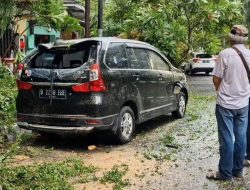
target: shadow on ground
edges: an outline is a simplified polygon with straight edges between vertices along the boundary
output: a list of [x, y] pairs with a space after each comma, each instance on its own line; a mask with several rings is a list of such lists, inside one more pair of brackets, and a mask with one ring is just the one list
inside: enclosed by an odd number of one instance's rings
[[[51, 149], [52, 148], [57, 150], [72, 151], [88, 151], [88, 146], [93, 145], [105, 148], [105, 147], [114, 148], [120, 146], [120, 145], [116, 143], [115, 139], [109, 131], [99, 131], [88, 134], [84, 135], [69, 134], [71, 135], [44, 134], [34, 133], [33, 137], [29, 140], [23, 144], [24, 146], [43, 147], [47, 149]], [[136, 136], [143, 134], [150, 133], [150, 131], [154, 130], [168, 124], [175, 119], [170, 115], [166, 116], [162, 116], [149, 121], [143, 123], [136, 126]], [[128, 144], [122, 146], [135, 146], [138, 141], [134, 140]]]

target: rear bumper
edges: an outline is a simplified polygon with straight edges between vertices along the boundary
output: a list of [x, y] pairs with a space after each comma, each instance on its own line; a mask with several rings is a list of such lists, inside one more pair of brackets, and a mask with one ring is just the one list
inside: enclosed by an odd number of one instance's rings
[[17, 125], [21, 128], [22, 128], [35, 131], [51, 132], [56, 133], [88, 133], [94, 130], [94, 127], [68, 127], [56, 126], [52, 126], [36, 124], [32, 124], [25, 122], [17, 122]]
[[98, 117], [96, 118], [90, 117], [83, 115], [67, 115], [45, 114], [40, 114], [42, 115], [34, 114], [22, 114], [18, 113], [17, 116], [17, 125], [21, 128], [27, 129], [35, 131], [51, 132], [56, 133], [87, 133], [91, 132], [95, 130], [112, 130], [116, 122], [118, 115], [118, 114], [102, 117]]
[[197, 68], [192, 68], [192, 72], [212, 72], [214, 68], [212, 67], [195, 67]]

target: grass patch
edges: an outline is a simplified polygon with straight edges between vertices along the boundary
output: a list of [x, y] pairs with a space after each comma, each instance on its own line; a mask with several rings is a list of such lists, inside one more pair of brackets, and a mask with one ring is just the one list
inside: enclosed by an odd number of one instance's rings
[[[31, 147], [24, 147], [22, 146], [33, 139], [33, 135], [30, 133], [20, 133], [15, 135], [15, 138], [14, 142], [5, 142], [0, 149], [0, 164], [6, 162], [14, 156], [18, 154], [21, 154], [32, 157], [33, 156], [40, 154], [44, 154], [45, 151], [40, 149], [36, 151], [35, 148]], [[15, 134], [12, 134], [10, 135], [14, 135]]]
[[[174, 154], [176, 154], [176, 149], [172, 149], [171, 147], [171, 149], [164, 147], [161, 146], [163, 145], [159, 145], [159, 148], [154, 148], [149, 150], [149, 149], [144, 151], [143, 154], [144, 158], [146, 158], [148, 160], [165, 161], [169, 161], [174, 159]], [[163, 148], [160, 148], [161, 147]]]
[[0, 166], [1, 168], [1, 164], [5, 163], [6, 161], [18, 153], [20, 149], [19, 143], [21, 142], [18, 141], [16, 142], [15, 142], [9, 145], [11, 146], [7, 147], [9, 148], [1, 149], [0, 154]]
[[67, 160], [63, 162], [57, 163], [46, 163], [39, 165], [31, 166], [9, 167], [5, 165], [0, 165], [0, 176], [2, 188], [6, 190], [15, 189], [15, 190], [32, 189], [56, 190], [69, 190], [74, 188], [67, 180], [71, 177], [80, 176], [88, 174], [90, 175], [96, 171], [96, 168], [92, 166], [85, 166], [81, 160], [71, 159], [72, 160]]
[[189, 102], [187, 108], [186, 116], [189, 122], [190, 121], [194, 121], [201, 118], [208, 108], [209, 103], [215, 101], [216, 97], [214, 96], [202, 96], [190, 95]]
[[[200, 96], [190, 95], [189, 104], [188, 104], [186, 117], [181, 120], [176, 120], [171, 123], [165, 130], [160, 132], [160, 138], [157, 138], [157, 142], [150, 145], [146, 147], [143, 153], [144, 158], [149, 160], [166, 161], [173, 161], [177, 159], [179, 152], [183, 152], [183, 148], [185, 149], [189, 149], [193, 142], [201, 140], [204, 138], [204, 134], [208, 132], [213, 129], [215, 118], [210, 116], [211, 111], [215, 105], [216, 96]], [[212, 135], [214, 132], [212, 130]]]
[[97, 177], [94, 175], [86, 175], [82, 177], [80, 177], [82, 178], [77, 181], [79, 183], [87, 183], [93, 181], [98, 181], [99, 180], [98, 177]]
[[172, 134], [166, 134], [159, 140], [164, 144], [162, 145], [168, 146], [169, 145], [173, 145], [175, 138]]
[[101, 180], [101, 183], [105, 184], [106, 183], [112, 183], [114, 184], [113, 189], [116, 190], [121, 190], [125, 187], [130, 185], [129, 181], [126, 179], [124, 180], [122, 179], [124, 175], [125, 175], [128, 170], [128, 166], [124, 164], [120, 165], [115, 165], [111, 170], [104, 174], [104, 175]]

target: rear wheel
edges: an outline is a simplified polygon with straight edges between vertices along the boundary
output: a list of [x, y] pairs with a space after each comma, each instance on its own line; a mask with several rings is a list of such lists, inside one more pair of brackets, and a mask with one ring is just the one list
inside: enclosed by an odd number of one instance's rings
[[118, 126], [116, 136], [117, 141], [122, 144], [126, 143], [132, 140], [134, 134], [135, 128], [135, 119], [134, 114], [131, 108], [127, 106], [126, 106], [122, 108], [119, 114], [118, 121]]
[[172, 116], [176, 118], [183, 118], [185, 114], [186, 108], [186, 96], [184, 92], [180, 92], [179, 96], [178, 97], [178, 103], [177, 108], [176, 110], [172, 112]]

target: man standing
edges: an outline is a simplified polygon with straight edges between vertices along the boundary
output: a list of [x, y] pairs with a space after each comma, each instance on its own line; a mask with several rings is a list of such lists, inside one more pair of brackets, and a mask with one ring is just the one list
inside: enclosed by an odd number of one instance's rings
[[244, 45], [247, 40], [248, 31], [247, 28], [241, 25], [234, 25], [229, 35], [229, 38], [232, 48], [228, 48], [220, 52], [214, 69], [212, 73], [213, 75], [213, 82], [217, 92], [217, 98], [215, 114], [217, 119], [220, 157], [218, 171], [214, 172], [209, 172], [206, 177], [209, 179], [222, 180], [230, 180], [234, 177], [243, 177], [243, 166], [246, 149], [246, 133], [248, 121], [248, 104], [250, 94], [248, 74], [242, 60], [237, 51], [241, 53], [246, 61], [248, 67], [250, 68], [250, 51]]

